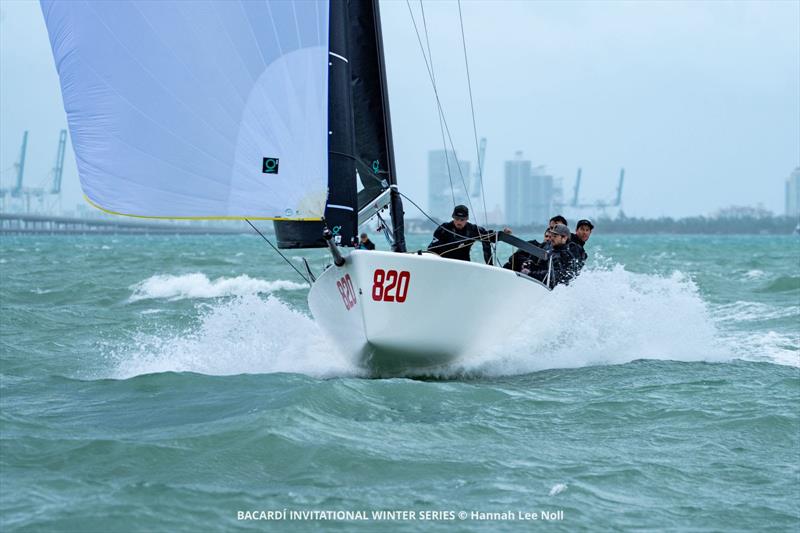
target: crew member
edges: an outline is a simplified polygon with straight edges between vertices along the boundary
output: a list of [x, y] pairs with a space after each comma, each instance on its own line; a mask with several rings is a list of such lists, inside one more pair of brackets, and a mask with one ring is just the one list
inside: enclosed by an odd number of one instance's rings
[[[503, 266], [503, 268], [512, 270], [516, 272], [520, 272], [524, 264], [529, 260], [535, 263], [540, 260], [532, 256], [527, 252], [523, 250], [518, 250], [512, 254]], [[550, 245], [550, 230], [549, 228], [544, 231], [544, 239], [541, 243], [535, 239], [527, 242], [543, 249], [548, 249]]]
[[[494, 232], [468, 222], [469, 218], [469, 209], [463, 205], [457, 205], [452, 213], [453, 221], [439, 225], [433, 235], [433, 239], [427, 249], [445, 258], [469, 261], [471, 247], [475, 240], [480, 240], [483, 248], [484, 261], [490, 265], [492, 261], [492, 251], [490, 243], [494, 235]], [[511, 233], [511, 229], [505, 228], [504, 233]]]
[[373, 242], [369, 239], [367, 233], [361, 233], [359, 241], [355, 248], [365, 250], [374, 250], [375, 246]]
[[551, 236], [551, 247], [548, 251], [549, 257], [547, 261], [542, 260], [537, 263], [527, 262], [521, 272], [543, 282], [547, 282], [549, 287], [553, 288], [558, 284], [567, 284], [579, 274], [578, 257], [573, 255], [572, 249], [567, 245], [570, 237], [569, 228], [563, 224], [557, 224], [550, 230]]
[[584, 248], [590, 237], [594, 227], [591, 221], [587, 219], [583, 219], [578, 221], [576, 228], [574, 233], [570, 235], [569, 244], [572, 249], [572, 253], [578, 260], [578, 270], [582, 269], [588, 257]]
[[556, 215], [550, 219], [548, 225], [548, 229], [552, 229], [556, 224], [562, 224], [568, 226], [570, 226], [569, 225], [565, 217], [561, 215]]

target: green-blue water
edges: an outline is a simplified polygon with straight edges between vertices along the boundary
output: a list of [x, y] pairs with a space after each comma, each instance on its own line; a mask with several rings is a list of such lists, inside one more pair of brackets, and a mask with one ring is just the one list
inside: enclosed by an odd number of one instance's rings
[[[0, 530], [5, 531], [204, 531], [257, 529], [510, 530], [538, 527], [561, 531], [622, 529], [798, 531], [800, 519], [800, 243], [796, 237], [594, 236], [588, 246], [590, 269], [572, 287], [561, 288], [546, 323], [528, 324], [491, 353], [473, 354], [434, 380], [366, 380], [345, 355], [336, 353], [309, 318], [302, 283], [257, 237], [3, 237], [0, 241], [2, 373], [0, 379]], [[239, 511], [293, 511], [415, 511], [415, 520], [238, 520]], [[539, 521], [473, 519], [472, 512], [540, 513]], [[541, 511], [563, 511], [563, 518], [542, 522]], [[444, 511], [439, 520], [419, 520], [421, 511]], [[324, 252], [313, 252], [312, 264], [317, 270], [326, 260]], [[412, 245], [421, 246], [426, 237], [411, 237]]]

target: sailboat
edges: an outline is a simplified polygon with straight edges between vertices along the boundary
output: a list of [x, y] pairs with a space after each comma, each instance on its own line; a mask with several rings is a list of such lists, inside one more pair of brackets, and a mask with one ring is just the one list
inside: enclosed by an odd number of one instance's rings
[[[534, 318], [549, 293], [547, 286], [522, 274], [494, 266], [447, 259], [428, 252], [407, 252], [404, 235], [402, 195], [396, 176], [378, 0], [354, 0], [153, 2], [137, 0], [106, 2], [67, 2], [40, 0], [59, 77], [82, 188], [89, 203], [112, 214], [151, 218], [273, 220], [279, 248], [303, 249], [328, 247], [333, 263], [317, 276], [308, 268], [311, 285], [307, 300], [314, 318], [336, 345], [378, 375], [410, 373], [452, 363], [465, 355], [490, 349], [522, 321]], [[360, 225], [385, 212], [392, 252], [353, 250]], [[497, 237], [540, 257], [542, 251], [519, 239], [498, 232]]]

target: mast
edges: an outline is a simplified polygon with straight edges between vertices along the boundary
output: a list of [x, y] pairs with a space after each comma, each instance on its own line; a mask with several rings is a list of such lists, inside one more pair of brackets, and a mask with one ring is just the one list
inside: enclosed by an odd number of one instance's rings
[[359, 192], [359, 210], [383, 194], [382, 206], [389, 204], [394, 236], [393, 251], [402, 252], [406, 251], [403, 227], [403, 212], [401, 198], [396, 186], [396, 171], [393, 148], [385, 63], [378, 0], [350, 0], [350, 62], [352, 75], [353, 111], [356, 145], [355, 160], [363, 190]]
[[[352, 246], [357, 235], [360, 215], [362, 224], [386, 205], [390, 208], [393, 230], [393, 251], [406, 252], [403, 224], [403, 207], [397, 185], [378, 0], [331, 0], [329, 4], [328, 161], [328, 199], [325, 212], [325, 226], [332, 231], [334, 241], [340, 246]], [[317, 222], [275, 221], [279, 248], [306, 248], [327, 246], [322, 238], [323, 224]]]
[[391, 189], [390, 196], [390, 209], [394, 238], [393, 251], [402, 253], [407, 251], [404, 234], [404, 214], [401, 197], [397, 188], [396, 170], [394, 156], [391, 124], [383, 43], [378, 0], [372, 0], [377, 51], [379, 63], [384, 120], [389, 170], [389, 181]]
[[329, 40], [328, 163], [328, 184], [329, 192], [325, 212], [325, 225], [331, 230], [335, 244], [342, 246], [352, 246], [357, 238], [358, 226], [356, 168], [353, 159], [355, 144], [352, 104], [350, 51], [349, 42], [349, 12], [346, 0], [332, 0], [330, 4], [329, 17]]

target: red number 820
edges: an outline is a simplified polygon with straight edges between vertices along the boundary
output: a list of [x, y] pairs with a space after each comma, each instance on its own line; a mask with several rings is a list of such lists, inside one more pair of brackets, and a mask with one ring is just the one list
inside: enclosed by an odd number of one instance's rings
[[376, 269], [373, 276], [372, 299], [375, 301], [379, 301], [403, 303], [406, 299], [410, 282], [410, 272], [391, 270]]

